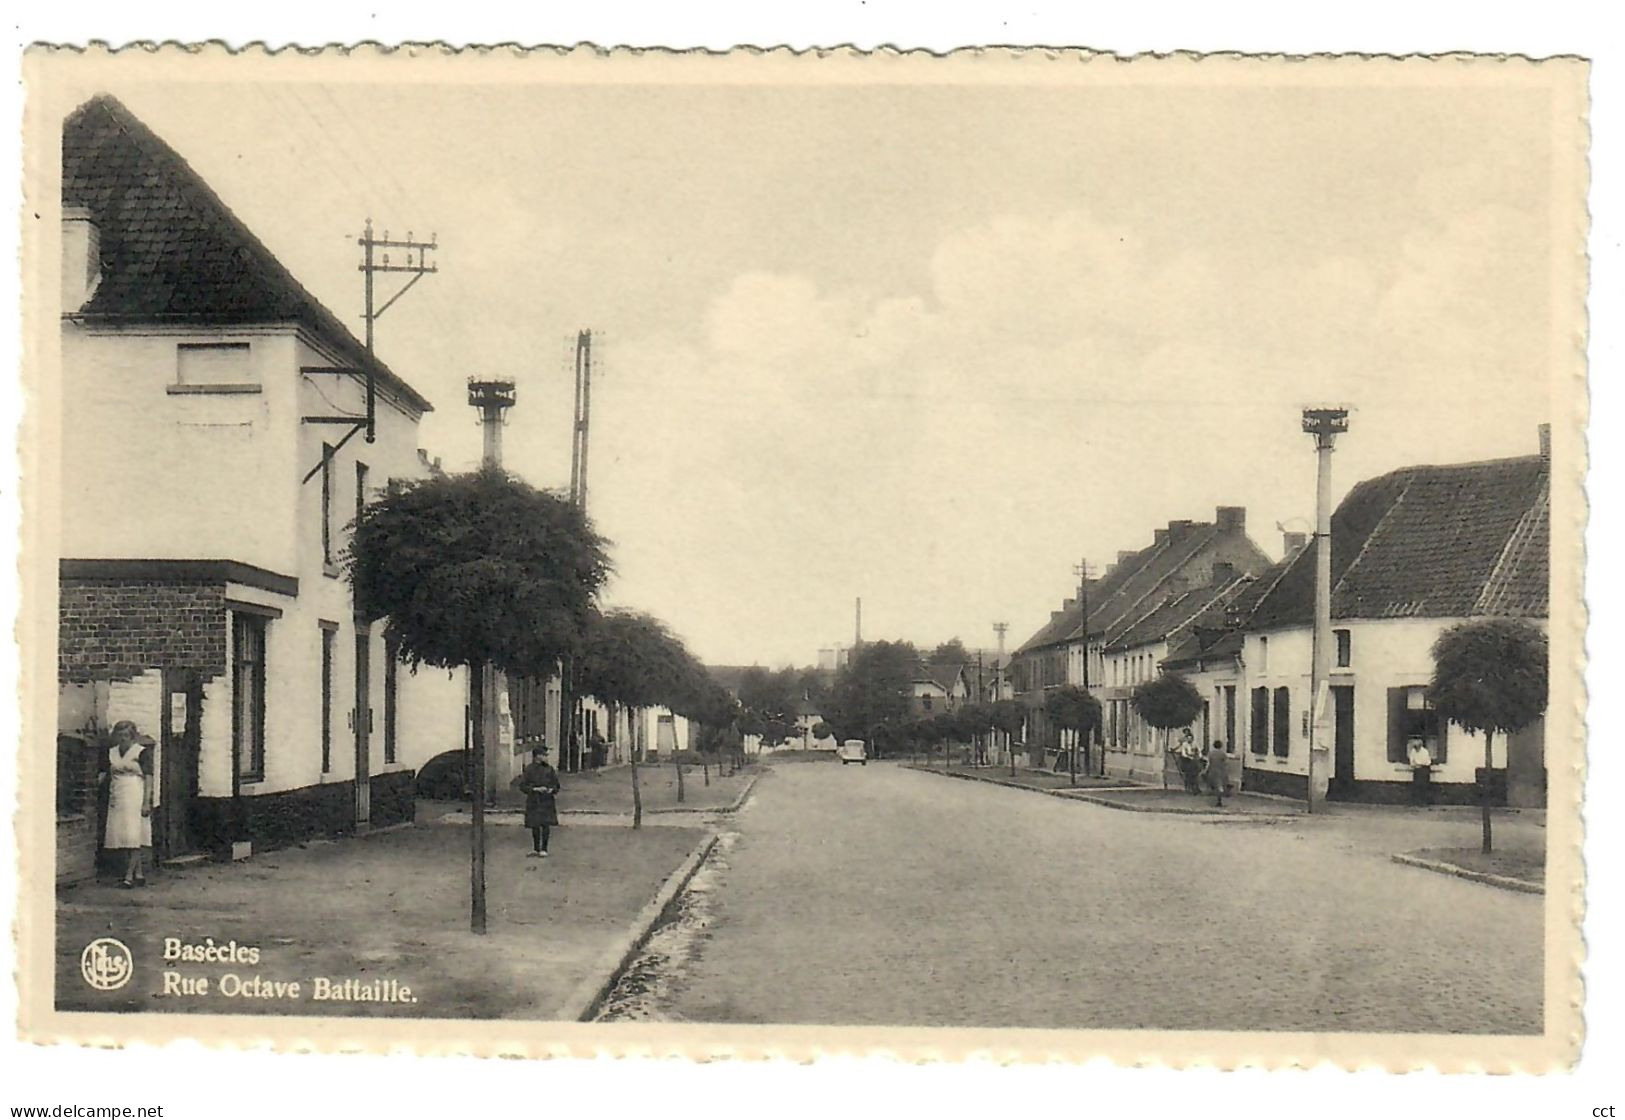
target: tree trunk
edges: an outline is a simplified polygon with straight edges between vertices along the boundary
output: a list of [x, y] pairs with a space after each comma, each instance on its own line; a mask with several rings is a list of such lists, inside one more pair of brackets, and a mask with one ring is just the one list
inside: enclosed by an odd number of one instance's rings
[[486, 674], [492, 671], [488, 664], [469, 665], [470, 707], [472, 726], [471, 822], [471, 891], [470, 930], [476, 934], [486, 934], [485, 825], [484, 820], [487, 746], [484, 733], [483, 685]]
[[685, 799], [684, 774], [681, 756], [681, 750], [677, 747], [674, 733], [674, 745], [673, 756], [677, 774], [677, 803], [683, 803]]
[[1492, 763], [1492, 731], [1485, 730], [1485, 739], [1483, 780], [1480, 785], [1482, 835], [1481, 852], [1487, 854], [1492, 850], [1490, 787], [1489, 779]]
[[642, 805], [638, 763], [635, 749], [629, 751], [633, 802], [633, 829], [641, 829], [642, 811]]

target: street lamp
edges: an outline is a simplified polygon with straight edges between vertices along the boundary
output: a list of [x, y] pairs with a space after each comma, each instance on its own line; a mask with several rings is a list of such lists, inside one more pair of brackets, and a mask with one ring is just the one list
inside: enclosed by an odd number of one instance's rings
[[1349, 410], [1345, 407], [1311, 407], [1302, 411], [1302, 431], [1313, 436], [1317, 455], [1316, 514], [1315, 546], [1316, 560], [1315, 609], [1314, 613], [1308, 762], [1306, 772], [1306, 810], [1314, 812], [1317, 752], [1330, 750], [1324, 741], [1331, 645], [1331, 523], [1330, 460], [1336, 436], [1347, 431]]

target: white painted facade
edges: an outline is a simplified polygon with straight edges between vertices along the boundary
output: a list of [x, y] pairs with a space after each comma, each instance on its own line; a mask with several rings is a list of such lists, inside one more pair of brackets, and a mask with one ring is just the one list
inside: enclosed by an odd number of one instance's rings
[[[74, 559], [233, 560], [298, 580], [297, 594], [287, 595], [254, 586], [228, 584], [227, 600], [277, 613], [266, 622], [264, 776], [242, 784], [245, 797], [349, 780], [356, 776], [355, 719], [371, 719], [370, 774], [413, 769], [435, 754], [462, 747], [466, 686], [463, 671], [398, 668], [393, 758], [385, 760], [385, 654], [381, 623], [370, 626], [370, 706], [356, 711], [356, 631], [349, 584], [339, 564], [358, 501], [374, 498], [391, 478], [422, 478], [415, 411], [379, 383], [376, 443], [356, 435], [335, 456], [329, 468], [327, 557], [323, 553], [322, 474], [300, 482], [321, 461], [323, 442], [338, 442], [347, 427], [301, 423], [306, 415], [365, 414], [365, 389], [358, 376], [300, 373], [301, 367], [345, 365], [342, 356], [295, 325], [232, 329], [91, 327], [63, 321], [63, 395], [74, 407], [63, 433], [62, 555]], [[205, 684], [198, 794], [206, 798], [231, 795], [232, 711], [229, 670]], [[99, 720], [136, 719], [144, 729], [158, 727], [160, 692], [116, 685]], [[333, 630], [331, 747], [323, 766], [321, 694], [323, 625]]]
[[[1329, 686], [1353, 686], [1354, 782], [1405, 782], [1412, 778], [1409, 764], [1389, 757], [1389, 689], [1424, 689], [1433, 677], [1432, 646], [1442, 631], [1467, 620], [1451, 619], [1333, 620], [1333, 631], [1348, 631], [1348, 665], [1331, 668]], [[1249, 729], [1241, 735], [1247, 768], [1304, 776], [1308, 772], [1312, 633], [1306, 626], [1247, 633], [1244, 650], [1246, 701], [1238, 704], [1240, 724]], [[1289, 753], [1283, 758], [1274, 753], [1272, 730], [1263, 757], [1251, 750], [1252, 689], [1269, 689], [1288, 688], [1291, 701]], [[1473, 784], [1477, 768], [1484, 764], [1484, 738], [1451, 723], [1446, 731], [1446, 758], [1432, 767], [1433, 782]], [[1315, 782], [1317, 795], [1324, 796], [1332, 774], [1332, 704], [1328, 702], [1324, 713], [1326, 753], [1317, 752]], [[1492, 742], [1494, 768], [1506, 766], [1507, 737], [1497, 735]]]

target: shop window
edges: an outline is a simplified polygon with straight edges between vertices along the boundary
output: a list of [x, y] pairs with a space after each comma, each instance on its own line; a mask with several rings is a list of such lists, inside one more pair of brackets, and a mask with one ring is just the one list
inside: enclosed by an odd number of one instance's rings
[[1389, 762], [1402, 764], [1409, 762], [1409, 749], [1413, 742], [1420, 742], [1426, 746], [1434, 764], [1443, 764], [1447, 759], [1448, 744], [1447, 725], [1428, 699], [1425, 686], [1407, 686], [1388, 689], [1388, 731], [1387, 758]]
[[320, 625], [321, 657], [321, 768], [323, 774], [332, 772], [332, 742], [336, 624], [323, 622]]

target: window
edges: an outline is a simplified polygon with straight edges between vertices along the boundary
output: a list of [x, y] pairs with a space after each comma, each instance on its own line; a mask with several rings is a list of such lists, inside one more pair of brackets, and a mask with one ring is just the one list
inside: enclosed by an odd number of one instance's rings
[[332, 733], [335, 637], [337, 628], [335, 623], [321, 622], [320, 627], [321, 654], [321, 770], [324, 774], [332, 772]]
[[251, 781], [263, 779], [265, 762], [265, 675], [266, 619], [255, 615], [233, 611], [232, 626], [233, 757], [238, 778]]
[[249, 343], [215, 343], [199, 344], [183, 343], [177, 347], [177, 383], [182, 386], [207, 387], [252, 385], [257, 382], [250, 358]]
[[321, 553], [324, 566], [331, 566], [333, 561], [332, 516], [333, 481], [332, 477], [334, 446], [324, 443], [322, 447], [322, 454], [320, 475], [321, 529]]
[[921, 696], [920, 699], [921, 707], [923, 711], [928, 711], [932, 710], [932, 698], [929, 696]]
[[1427, 748], [1434, 764], [1443, 764], [1447, 759], [1447, 726], [1429, 701], [1424, 686], [1409, 686], [1388, 689], [1388, 707], [1389, 711], [1387, 757], [1391, 763], [1408, 763], [1409, 747], [1413, 741], [1421, 741]]
[[393, 642], [385, 642], [383, 711], [384, 733], [383, 751], [385, 764], [397, 763], [397, 706], [398, 684], [398, 650]]
[[1291, 729], [1291, 707], [1290, 688], [1283, 686], [1275, 689], [1273, 712], [1273, 751], [1276, 756], [1287, 757], [1290, 753]]
[[1259, 642], [1259, 661], [1258, 670], [1261, 672], [1267, 672], [1269, 667], [1269, 641], [1268, 637], [1260, 637]]
[[1252, 690], [1252, 705], [1250, 735], [1251, 753], [1261, 756], [1267, 754], [1269, 737], [1269, 717], [1270, 711], [1269, 690], [1263, 686]]
[[1335, 647], [1335, 666], [1341, 668], [1348, 668], [1351, 663], [1351, 632], [1346, 629], [1339, 629], [1334, 631]]
[[1228, 685], [1223, 688], [1224, 735], [1227, 751], [1231, 754], [1236, 754], [1239, 748], [1236, 738], [1236, 686]]

